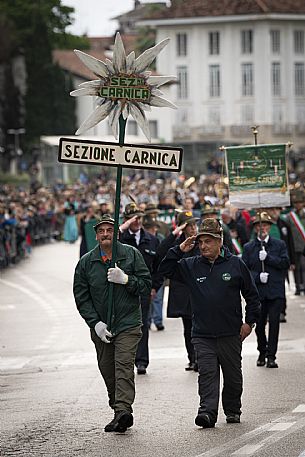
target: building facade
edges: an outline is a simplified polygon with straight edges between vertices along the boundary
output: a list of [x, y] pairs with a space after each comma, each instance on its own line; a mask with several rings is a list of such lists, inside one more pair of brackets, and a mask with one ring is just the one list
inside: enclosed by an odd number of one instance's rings
[[[182, 144], [197, 143], [202, 149], [204, 144], [235, 144], [254, 143], [250, 126], [259, 125], [258, 142], [263, 143], [278, 143], [292, 141], [296, 151], [305, 151], [305, 2], [301, 0], [288, 1], [280, 0], [254, 0], [245, 2], [218, 0], [217, 2], [206, 0], [191, 0], [184, 2], [173, 0], [167, 9], [140, 23], [156, 28], [158, 41], [168, 37], [172, 40], [157, 59], [157, 72], [164, 74], [176, 74], [179, 79], [179, 85], [170, 88], [170, 98], [180, 108], [175, 112], [169, 113], [171, 125], [171, 138], [173, 142]], [[195, 152], [194, 164], [198, 158]]]

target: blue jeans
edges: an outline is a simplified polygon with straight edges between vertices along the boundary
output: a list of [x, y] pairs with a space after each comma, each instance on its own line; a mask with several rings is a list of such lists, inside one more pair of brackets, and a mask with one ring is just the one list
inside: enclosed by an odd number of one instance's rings
[[164, 285], [162, 285], [159, 289], [155, 297], [152, 301], [151, 303], [151, 307], [149, 319], [149, 324], [153, 321], [155, 325], [162, 325], [163, 321], [163, 301], [164, 289]]

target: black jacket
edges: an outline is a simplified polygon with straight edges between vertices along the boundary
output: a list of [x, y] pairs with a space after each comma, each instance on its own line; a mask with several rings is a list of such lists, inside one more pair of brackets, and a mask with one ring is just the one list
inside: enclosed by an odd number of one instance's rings
[[[192, 315], [190, 299], [190, 293], [187, 285], [182, 282], [171, 278], [169, 286], [169, 292], [167, 310], [167, 317], [174, 318], [178, 317], [182, 317], [191, 319]], [[158, 254], [161, 259], [165, 257], [169, 249], [172, 247], [180, 245], [185, 239], [185, 235], [183, 233], [178, 239], [175, 235], [171, 234], [166, 238], [162, 241], [158, 249]], [[199, 255], [199, 249], [197, 243], [194, 248], [188, 253], [184, 254], [183, 258], [190, 257], [195, 255]]]
[[231, 254], [226, 247], [212, 265], [203, 255], [184, 258], [179, 246], [170, 249], [166, 257], [162, 260], [159, 270], [165, 276], [184, 282], [189, 287], [193, 317], [192, 336], [212, 338], [238, 335], [243, 321], [240, 292], [246, 300], [246, 314], [245, 321], [250, 324], [258, 321], [260, 306], [258, 292], [248, 269], [241, 259]]
[[152, 288], [158, 290], [163, 283], [163, 279], [158, 273], [158, 267], [159, 261], [157, 255], [157, 250], [159, 246], [160, 242], [158, 238], [141, 228], [140, 242], [138, 246], [137, 244], [134, 235], [129, 232], [129, 230], [119, 234], [119, 239], [121, 243], [130, 245], [134, 247], [139, 250], [142, 255], [147, 266], [152, 276]]
[[295, 264], [295, 252], [293, 238], [291, 229], [288, 223], [281, 218], [278, 218], [277, 222], [276, 223], [280, 231], [281, 240], [285, 242], [287, 249], [290, 261], [291, 264]]
[[264, 262], [265, 272], [269, 273], [268, 282], [264, 284], [260, 282], [260, 274], [262, 271], [262, 263], [259, 259], [259, 252], [261, 249], [261, 243], [257, 238], [244, 246], [242, 258], [250, 270], [258, 289], [261, 300], [266, 299], [272, 300], [285, 297], [285, 280], [286, 272], [290, 264], [287, 249], [284, 241], [269, 237], [268, 243], [265, 243], [265, 248], [268, 255], [267, 256]]

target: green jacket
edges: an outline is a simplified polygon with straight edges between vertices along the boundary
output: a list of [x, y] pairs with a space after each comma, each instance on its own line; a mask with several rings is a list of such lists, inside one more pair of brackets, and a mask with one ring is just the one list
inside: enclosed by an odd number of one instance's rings
[[[140, 252], [133, 247], [117, 242], [117, 259], [116, 263], [128, 276], [128, 282], [126, 285], [114, 284], [113, 295], [113, 304], [110, 329], [114, 336], [125, 330], [142, 324], [139, 295], [150, 295], [151, 287], [151, 276]], [[108, 296], [109, 292], [109, 283], [107, 279], [107, 273], [109, 266], [102, 261], [100, 257], [100, 248], [97, 246], [82, 257], [79, 261], [76, 267], [74, 277], [73, 291], [76, 305], [81, 315], [91, 329], [94, 327], [98, 321], [107, 322], [107, 312], [109, 304]]]

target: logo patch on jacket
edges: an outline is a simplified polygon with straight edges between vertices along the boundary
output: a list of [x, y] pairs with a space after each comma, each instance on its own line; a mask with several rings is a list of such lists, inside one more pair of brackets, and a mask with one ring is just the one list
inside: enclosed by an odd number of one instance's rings
[[196, 277], [196, 281], [201, 283], [205, 281], [207, 277], [205, 276], [197, 278]]
[[231, 276], [230, 273], [223, 273], [222, 278], [224, 281], [229, 281], [231, 280]]

